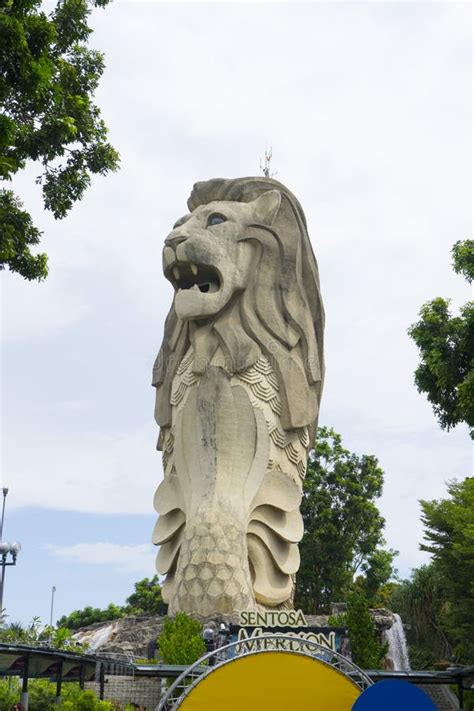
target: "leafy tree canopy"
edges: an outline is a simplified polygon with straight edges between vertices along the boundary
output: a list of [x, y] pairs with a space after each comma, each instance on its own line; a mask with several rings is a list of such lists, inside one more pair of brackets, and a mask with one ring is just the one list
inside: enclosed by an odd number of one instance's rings
[[378, 587], [386, 582], [392, 573], [392, 562], [395, 551], [382, 551], [384, 520], [373, 501], [382, 494], [383, 472], [374, 456], [368, 455], [359, 456], [350, 452], [342, 446], [341, 436], [329, 428], [323, 427], [318, 430], [315, 447], [310, 454], [301, 508], [305, 531], [300, 547], [301, 565], [297, 576], [296, 603], [309, 613], [328, 611], [331, 602], [343, 599], [357, 570], [365, 574], [367, 595], [373, 595]]
[[65, 627], [54, 629], [47, 625], [43, 626], [39, 617], [34, 617], [27, 626], [19, 622], [14, 622], [7, 624], [3, 624], [0, 628], [0, 643], [21, 644], [35, 646], [41, 643], [47, 642], [50, 647], [80, 654], [84, 651], [82, 645], [71, 641], [71, 631]]
[[76, 610], [60, 618], [57, 623], [58, 627], [66, 627], [72, 631], [95, 623], [113, 620], [129, 615], [163, 615], [167, 611], [161, 596], [161, 587], [158, 581], [158, 576], [154, 575], [151, 579], [145, 578], [135, 583], [135, 591], [126, 600], [126, 604], [121, 606], [111, 603], [104, 609], [88, 606], [81, 610]]
[[449, 498], [429, 501], [421, 501], [422, 511], [422, 521], [425, 527], [424, 537], [427, 543], [420, 545], [421, 549], [431, 553], [433, 557], [433, 564], [440, 578], [443, 596], [446, 601], [445, 614], [445, 626], [454, 643], [456, 655], [461, 659], [467, 659], [474, 663], [474, 481], [474, 477], [469, 477], [460, 482], [451, 481], [448, 485]]
[[164, 615], [165, 608], [161, 594], [161, 587], [159, 584], [159, 577], [156, 575], [150, 579], [146, 578], [135, 583], [135, 592], [126, 599], [127, 606], [124, 609], [125, 614], [144, 615]]
[[[421, 360], [415, 372], [415, 383], [419, 392], [425, 393], [442, 428], [448, 430], [464, 421], [469, 427], [471, 435], [474, 439], [474, 302], [470, 301], [462, 306], [458, 316], [451, 316], [448, 300], [438, 297], [422, 306], [419, 314], [421, 319], [409, 328], [408, 333], [419, 349]], [[454, 270], [465, 277], [470, 283], [474, 277], [474, 240], [455, 243], [452, 251]]]
[[381, 667], [382, 660], [387, 651], [387, 644], [383, 645], [378, 641], [376, 632], [372, 618], [369, 612], [369, 603], [366, 597], [360, 591], [352, 591], [347, 598], [347, 607], [346, 620], [351, 646], [352, 658], [355, 664], [364, 669], [377, 669]]
[[467, 478], [460, 482], [453, 481], [448, 484], [448, 497], [439, 500], [421, 501], [425, 542], [419, 547], [432, 555], [431, 563], [414, 570], [410, 580], [403, 581], [392, 593], [392, 607], [408, 625], [408, 638], [411, 662], [414, 668], [426, 668], [441, 660], [453, 660], [466, 664], [474, 663], [474, 520], [474, 478]]
[[433, 664], [441, 659], [449, 658], [451, 654], [451, 645], [448, 639], [443, 623], [443, 614], [445, 610], [445, 601], [442, 593], [441, 580], [436, 568], [432, 564], [423, 566], [412, 571], [411, 579], [403, 581], [393, 589], [390, 606], [393, 611], [399, 613], [402, 620], [407, 626], [407, 639], [409, 651], [410, 662], [412, 669], [424, 669], [431, 668]]
[[206, 647], [202, 635], [202, 627], [200, 623], [190, 618], [184, 613], [179, 613], [173, 618], [166, 618], [164, 622], [163, 631], [158, 640], [161, 658], [165, 664], [189, 665], [196, 661], [206, 652]]
[[[0, 0], [0, 180], [8, 181], [31, 160], [42, 166], [36, 182], [42, 185], [44, 205], [58, 220], [64, 217], [90, 184], [92, 174], [105, 174], [118, 168], [119, 155], [107, 140], [107, 129], [92, 98], [104, 69], [104, 59], [101, 53], [87, 49], [87, 41], [92, 29], [87, 25], [92, 6], [105, 6], [109, 0], [60, 0], [48, 16], [41, 9], [41, 0]], [[32, 255], [31, 248], [39, 243], [41, 233], [33, 224], [30, 214], [24, 210], [21, 200], [10, 189], [0, 188], [0, 270], [6, 267], [28, 279], [44, 279], [47, 274], [47, 258], [45, 254]]]
[[57, 627], [67, 627], [68, 629], [75, 630], [99, 622], [103, 622], [120, 618], [124, 616], [124, 612], [123, 608], [112, 603], [110, 603], [107, 608], [103, 609], [87, 606], [81, 610], [75, 610], [68, 615], [62, 616], [57, 622]]

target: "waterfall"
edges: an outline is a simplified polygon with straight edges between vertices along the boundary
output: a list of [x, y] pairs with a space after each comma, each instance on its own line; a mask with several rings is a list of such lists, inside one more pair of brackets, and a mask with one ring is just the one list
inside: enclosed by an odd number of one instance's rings
[[73, 640], [88, 647], [90, 651], [96, 651], [98, 649], [112, 638], [117, 629], [117, 622], [113, 622], [100, 627], [90, 630], [79, 631], [72, 636]]
[[394, 614], [395, 621], [391, 627], [384, 633], [389, 646], [387, 657], [392, 660], [393, 664], [394, 670], [405, 671], [410, 671], [410, 664], [404, 628], [400, 617], [398, 614]]

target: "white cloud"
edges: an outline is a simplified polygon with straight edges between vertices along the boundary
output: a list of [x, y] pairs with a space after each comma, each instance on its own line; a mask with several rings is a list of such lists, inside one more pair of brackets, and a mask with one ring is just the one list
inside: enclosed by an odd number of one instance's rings
[[65, 559], [69, 562], [87, 565], [97, 565], [114, 568], [116, 570], [138, 573], [149, 576], [154, 567], [154, 562], [156, 555], [156, 551], [151, 544], [121, 545], [108, 542], [98, 542], [94, 543], [80, 543], [70, 546], [61, 546], [50, 544], [45, 546], [53, 555]]
[[15, 432], [5, 444], [4, 461], [4, 485], [10, 486], [12, 493], [10, 507], [32, 506], [45, 508], [96, 513], [153, 514], [153, 498], [154, 492], [162, 477], [161, 455], [155, 450], [156, 432], [152, 425], [142, 430], [114, 435], [83, 431], [79, 437], [66, 433], [59, 435], [49, 431]]

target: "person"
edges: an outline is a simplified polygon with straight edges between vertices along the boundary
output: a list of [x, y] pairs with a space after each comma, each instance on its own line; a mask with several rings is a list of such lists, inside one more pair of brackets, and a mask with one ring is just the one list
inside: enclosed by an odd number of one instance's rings
[[[213, 651], [215, 649], [215, 645], [214, 630], [210, 627], [208, 627], [203, 630], [202, 636], [203, 634], [203, 639], [206, 647], [206, 651], [209, 652]], [[209, 657], [209, 666], [213, 666], [215, 662], [214, 656]]]

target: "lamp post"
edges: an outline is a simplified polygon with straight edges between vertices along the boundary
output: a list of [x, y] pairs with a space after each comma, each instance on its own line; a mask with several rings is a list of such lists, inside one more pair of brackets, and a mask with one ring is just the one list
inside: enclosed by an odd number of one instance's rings
[[53, 584], [51, 592], [51, 600], [50, 619], [50, 628], [54, 627], [53, 626], [53, 617], [54, 601], [54, 597], [56, 590], [56, 588]]
[[3, 535], [3, 529], [5, 510], [6, 501], [6, 497], [8, 493], [8, 488], [5, 487], [2, 489], [3, 497], [2, 514], [0, 524], [0, 542], [2, 541]]
[[3, 610], [3, 600], [6, 566], [16, 566], [17, 556], [21, 549], [21, 545], [19, 542], [9, 543], [3, 541], [3, 533], [5, 513], [6, 497], [8, 493], [8, 488], [4, 487], [2, 490], [3, 496], [2, 512], [0, 524], [0, 555], [1, 559], [0, 563], [1, 567], [0, 592], [0, 615]]

